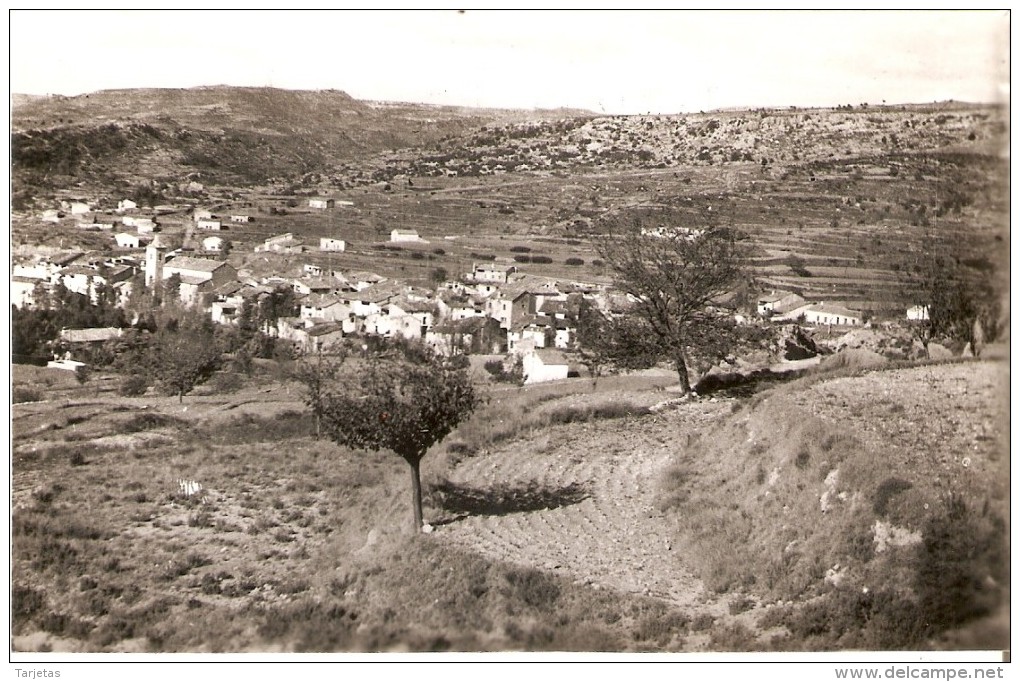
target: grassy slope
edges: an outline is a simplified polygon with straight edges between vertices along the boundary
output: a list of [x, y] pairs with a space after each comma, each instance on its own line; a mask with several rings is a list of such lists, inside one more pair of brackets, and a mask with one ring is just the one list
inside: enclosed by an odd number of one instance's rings
[[[159, 395], [127, 400], [64, 380], [67, 376], [33, 368], [17, 381], [38, 381], [50, 402], [20, 405], [15, 409], [13, 602], [14, 644], [17, 649], [217, 651], [448, 649], [627, 650], [683, 647], [684, 633], [708, 626], [652, 599], [626, 598], [532, 570], [480, 559], [429, 537], [415, 538], [406, 531], [410, 516], [406, 466], [393, 456], [351, 452], [309, 438], [310, 421], [294, 412], [300, 403], [277, 386], [268, 394], [254, 386], [232, 396], [189, 396], [182, 407]], [[202, 492], [190, 497], [181, 492], [180, 480], [199, 482]]]
[[[770, 613], [768, 624], [783, 624], [791, 631], [795, 647], [920, 648], [943, 630], [994, 612], [1008, 600], [1008, 463], [1003, 432], [1003, 363], [970, 363], [892, 370], [828, 380], [802, 380], [754, 399], [679, 455], [665, 477], [662, 505], [674, 514], [677, 536], [708, 586], [721, 592], [740, 586], [776, 600], [807, 603]], [[981, 644], [988, 649], [1003, 646], [1002, 631], [992, 631]]]

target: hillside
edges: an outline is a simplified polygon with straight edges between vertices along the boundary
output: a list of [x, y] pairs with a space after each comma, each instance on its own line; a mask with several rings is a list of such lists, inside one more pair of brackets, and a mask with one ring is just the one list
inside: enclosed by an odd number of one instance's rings
[[26, 184], [52, 187], [84, 180], [100, 181], [198, 177], [204, 182], [250, 184], [278, 176], [290, 177], [322, 169], [372, 153], [403, 147], [426, 147], [444, 137], [457, 136], [486, 124], [563, 116], [563, 111], [517, 111], [358, 101], [342, 91], [293, 91], [277, 89], [215, 86], [186, 89], [151, 89], [109, 90], [73, 97], [14, 97], [12, 115], [12, 152], [16, 193]]
[[489, 403], [423, 461], [430, 534], [410, 538], [407, 468], [395, 455], [352, 451], [315, 439], [296, 384], [260, 375], [234, 394], [203, 387], [179, 406], [172, 396], [117, 397], [111, 386], [118, 377], [95, 377], [86, 388], [61, 371], [16, 366], [15, 385], [37, 387], [43, 401], [14, 405], [12, 644], [18, 651], [227, 651], [465, 650], [702, 651], [1003, 648], [1008, 634], [1008, 475], [1004, 362], [989, 360], [808, 377], [743, 400], [729, 397], [680, 401], [666, 388], [674, 379], [655, 371], [590, 380], [572, 380], [508, 390], [490, 387]]

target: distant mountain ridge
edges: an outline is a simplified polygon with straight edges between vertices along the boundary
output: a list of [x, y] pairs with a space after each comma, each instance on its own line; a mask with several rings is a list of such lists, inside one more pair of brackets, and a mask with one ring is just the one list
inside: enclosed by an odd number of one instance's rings
[[340, 90], [297, 91], [263, 87], [204, 86], [184, 89], [134, 89], [106, 90], [74, 97], [12, 95], [12, 156], [16, 182], [47, 185], [80, 178], [104, 181], [116, 177], [137, 177], [139, 168], [163, 177], [178, 177], [197, 172], [221, 182], [256, 182], [272, 177], [302, 174], [391, 149], [432, 145], [442, 138], [461, 135], [492, 123], [504, 124], [577, 115], [577, 110], [525, 111], [390, 102], [380, 103], [361, 101]]

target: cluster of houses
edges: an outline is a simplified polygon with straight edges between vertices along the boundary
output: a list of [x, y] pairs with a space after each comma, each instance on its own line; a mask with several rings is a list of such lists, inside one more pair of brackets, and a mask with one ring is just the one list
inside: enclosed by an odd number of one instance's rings
[[[299, 275], [279, 273], [257, 279], [242, 273], [225, 260], [206, 257], [223, 249], [223, 240], [216, 235], [202, 239], [205, 254], [173, 250], [152, 219], [135, 217], [133, 201], [121, 201], [122, 224], [135, 227], [135, 232], [114, 235], [120, 249], [144, 249], [144, 256], [119, 252], [99, 257], [77, 252], [49, 256], [32, 265], [16, 265], [12, 273], [12, 303], [20, 307], [35, 305], [38, 288], [59, 285], [96, 300], [98, 291], [112, 286], [119, 306], [127, 302], [140, 273], [149, 288], [173, 277], [179, 283], [178, 294], [183, 304], [204, 309], [217, 324], [238, 325], [244, 309], [284, 287], [292, 291], [298, 304], [292, 316], [279, 318], [267, 332], [311, 352], [323, 350], [351, 335], [372, 335], [420, 340], [442, 354], [501, 354], [520, 357], [527, 383], [565, 378], [577, 371], [570, 352], [576, 348], [578, 318], [584, 301], [609, 313], [628, 303], [599, 285], [563, 281], [519, 272], [515, 265], [491, 262], [477, 263], [459, 279], [444, 283], [435, 289], [422, 289], [369, 272], [335, 270], [305, 262]], [[863, 314], [831, 303], [811, 302], [792, 292], [772, 291], [757, 298], [757, 313], [773, 320], [852, 328], [863, 324]], [[271, 237], [255, 247], [255, 251], [298, 254], [313, 250], [313, 246], [291, 233]], [[223, 230], [224, 221], [200, 208], [192, 216], [196, 230]], [[344, 252], [347, 244], [339, 238], [321, 237], [318, 252]], [[428, 243], [412, 230], [393, 230], [389, 241]], [[310, 200], [310, 208], [332, 208], [335, 200]], [[230, 223], [251, 222], [250, 215], [230, 215]]]
[[811, 325], [846, 327], [856, 327], [864, 324], [864, 315], [859, 311], [851, 310], [839, 305], [822, 302], [810, 302], [794, 292], [774, 290], [759, 296], [757, 302], [757, 313], [776, 322], [789, 321], [796, 321]]

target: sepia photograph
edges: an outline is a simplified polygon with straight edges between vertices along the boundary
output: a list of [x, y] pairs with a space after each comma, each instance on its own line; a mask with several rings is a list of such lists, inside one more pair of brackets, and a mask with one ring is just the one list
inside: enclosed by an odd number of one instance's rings
[[232, 673], [152, 664], [283, 662], [335, 680], [335, 663], [457, 663], [536, 662], [660, 664], [663, 677], [709, 679], [748, 663], [781, 663], [784, 679], [1001, 677], [1010, 652], [1010, 10], [447, 11], [10, 10], [10, 375], [9, 674], [50, 677], [107, 679]]

